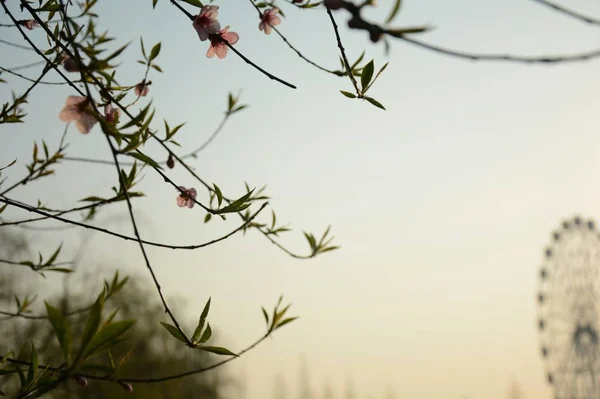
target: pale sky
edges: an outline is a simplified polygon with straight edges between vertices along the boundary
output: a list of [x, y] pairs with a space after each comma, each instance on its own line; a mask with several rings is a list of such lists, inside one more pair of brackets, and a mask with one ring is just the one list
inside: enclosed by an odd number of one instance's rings
[[[282, 240], [297, 252], [308, 251], [301, 230], [322, 233], [329, 223], [341, 249], [307, 261], [292, 260], [255, 232], [237, 236], [206, 249], [190, 252], [150, 248], [151, 259], [167, 297], [187, 300], [187, 306], [176, 309], [190, 331], [208, 296], [212, 297], [210, 321], [220, 333], [215, 343], [238, 351], [263, 333], [264, 324], [259, 306], [272, 307], [281, 292], [293, 305], [289, 311], [301, 318], [225, 369], [246, 377], [246, 399], [272, 398], [276, 379], [281, 374], [293, 399], [301, 360], [305, 356], [315, 391], [329, 380], [338, 398], [349, 375], [360, 397], [381, 397], [390, 386], [400, 399], [505, 398], [512, 382], [519, 383], [524, 398], [549, 399], [536, 322], [538, 270], [553, 228], [574, 215], [597, 219], [600, 213], [598, 122], [598, 61], [549, 66], [467, 61], [449, 58], [392, 41], [389, 66], [371, 92], [389, 111], [343, 97], [338, 90], [352, 90], [348, 80], [324, 74], [296, 57], [277, 36], [259, 32], [256, 14], [249, 2], [220, 3], [220, 21], [241, 35], [237, 48], [263, 68], [299, 86], [295, 91], [274, 83], [230, 53], [225, 60], [209, 59], [190, 22], [165, 0], [153, 12], [149, 1], [111, 1], [98, 5], [102, 26], [123, 43], [132, 40], [119, 76], [130, 85], [142, 79], [143, 69], [137, 64], [140, 34], [148, 45], [163, 41], [158, 63], [166, 73], [152, 73], [150, 95], [158, 109], [156, 128], [165, 116], [171, 125], [187, 121], [177, 140], [190, 150], [207, 138], [222, 117], [228, 91], [243, 91], [241, 101], [251, 106], [234, 117], [213, 144], [190, 164], [209, 182], [216, 182], [230, 198], [242, 194], [244, 179], [252, 186], [266, 185], [279, 219], [298, 229]], [[570, 53], [596, 49], [600, 42], [600, 31], [528, 0], [405, 1], [396, 25], [433, 24], [437, 29], [418, 38], [459, 50], [534, 55]], [[187, 245], [202, 242], [231, 230], [237, 222], [203, 224], [203, 210], [177, 208], [177, 193], [149, 170], [139, 186], [148, 196], [136, 203], [144, 238]], [[20, 163], [7, 174], [14, 181], [24, 173], [33, 141], [43, 138], [55, 148], [65, 126], [57, 117], [71, 89], [47, 85], [37, 90], [26, 110], [36, 117], [27, 124], [3, 127], [0, 166], [18, 158]], [[68, 208], [87, 195], [109, 196], [115, 168], [66, 163], [57, 170], [57, 177], [13, 191], [12, 198], [34, 204], [38, 197], [54, 208]], [[323, 7], [300, 12], [288, 6], [281, 30], [306, 56], [330, 68], [339, 68], [337, 44]], [[137, 245], [97, 235], [85, 258], [105, 276], [119, 265], [147, 280], [148, 276]], [[346, 14], [337, 13], [342, 38], [352, 61], [365, 49], [380, 67], [386, 60], [382, 45], [372, 45], [364, 33], [345, 29]], [[87, 137], [70, 130], [68, 155], [110, 159], [98, 126]], [[63, 238], [71, 249], [78, 245], [83, 231], [76, 230], [51, 237], [38, 232], [31, 235], [45, 248], [55, 247]], [[35, 55], [2, 45], [2, 66], [10, 67], [36, 60]], [[600, 17], [600, 1], [572, 0], [564, 5]], [[101, 217], [127, 221], [125, 203], [101, 212]], [[195, 185], [179, 166], [168, 175], [183, 186]], [[382, 21], [393, 1], [380, 0], [378, 11], [366, 14]], [[22, 43], [15, 31], [2, 28], [2, 39]], [[20, 93], [26, 85], [3, 74]], [[147, 151], [158, 160], [165, 155], [152, 145]], [[45, 38], [40, 28], [31, 33], [43, 46]], [[129, 234], [128, 224], [106, 225]], [[1, 85], [3, 101], [10, 95], [7, 85]]]

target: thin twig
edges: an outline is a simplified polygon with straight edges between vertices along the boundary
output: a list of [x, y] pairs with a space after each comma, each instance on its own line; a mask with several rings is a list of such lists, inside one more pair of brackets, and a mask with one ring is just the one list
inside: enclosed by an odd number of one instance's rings
[[533, 64], [537, 63], [554, 64], [570, 62], [590, 60], [600, 56], [600, 49], [588, 52], [570, 55], [554, 56], [516, 56], [505, 54], [485, 54], [471, 53], [448, 49], [443, 47], [430, 44], [416, 39], [403, 36], [400, 39], [406, 42], [431, 51], [458, 58], [476, 61], [500, 61], [515, 62]]
[[[237, 357], [231, 357], [208, 366], [203, 367], [180, 373], [154, 378], [143, 378], [127, 377], [119, 378], [112, 376], [100, 376], [89, 374], [77, 374], [83, 377], [94, 380], [114, 381], [134, 383], [155, 383], [178, 379], [192, 375], [199, 374], [219, 367], [234, 360], [253, 349], [271, 335], [272, 331], [270, 331], [257, 340], [252, 344], [243, 350], [239, 352]], [[12, 358], [7, 358], [6, 361], [15, 364], [30, 366], [29, 362], [24, 361]], [[37, 369], [43, 369], [53, 371], [58, 371], [59, 368], [46, 365], [39, 365]]]
[[[225, 115], [215, 130], [207, 140], [194, 150], [186, 154], [179, 157], [181, 160], [186, 159], [197, 156], [201, 152], [213, 141], [223, 128], [230, 115], [227, 111]], [[62, 159], [64, 160], [76, 162], [88, 163], [106, 165], [113, 165], [113, 163], [107, 160], [97, 159], [92, 158], [74, 157], [63, 157]], [[121, 166], [131, 166], [135, 163], [131, 162], [121, 162]], [[167, 161], [160, 161], [156, 164], [163, 165], [168, 163]]]
[[17, 48], [26, 50], [33, 51], [33, 49], [27, 46], [21, 45], [8, 41], [1, 39], [0, 38], [0, 43], [1, 43]]
[[[36, 83], [36, 80], [23, 75], [12, 71], [12, 70], [0, 66], [0, 70], [5, 72], [23, 79], [32, 82]], [[38, 84], [53, 85], [64, 85], [68, 83], [64, 82], [55, 82], [39, 81]]]
[[[154, 135], [151, 136], [191, 174], [208, 190], [212, 192], [214, 189], [203, 180], [184, 162], [161, 140]], [[89, 75], [102, 90], [106, 97], [119, 107], [129, 118], [134, 118], [125, 107], [115, 100], [111, 94], [107, 91], [94, 75], [88, 72]], [[299, 259], [306, 259], [312, 256], [307, 256], [295, 255], [280, 244], [274, 241], [266, 231], [258, 227], [257, 229], [274, 244], [292, 257]], [[41, 25], [65, 53], [72, 58], [73, 56], [67, 48], [55, 38], [52, 32], [42, 24]], [[78, 87], [71, 83], [67, 77], [53, 64], [51, 66], [57, 71], [62, 78], [69, 82], [70, 86], [74, 88], [79, 94], [84, 95]], [[158, 169], [150, 165], [158, 173], [162, 176], [164, 180], [173, 186], [178, 190], [181, 191], [178, 186]], [[48, 58], [30, 42], [40, 56], [46, 59]], [[39, 22], [41, 21], [35, 12], [30, 11], [33, 17]], [[244, 220], [246, 219], [240, 211], [237, 215]], [[13, 17], [9, 10], [2, 4], [6, 12]], [[193, 201], [206, 209], [202, 204], [195, 200]], [[27, 3], [23, 3], [25, 8], [30, 8]], [[232, 200], [224, 198], [229, 204]], [[208, 211], [212, 213], [216, 213], [212, 210]], [[186, 13], [188, 11], [182, 10]], [[180, 7], [177, 3], [176, 6]]]
[[327, 12], [330, 18], [335, 34], [337, 41], [338, 47], [342, 56], [346, 69], [346, 73], [349, 77], [355, 89], [357, 96], [361, 97], [361, 93], [358, 87], [358, 84], [353, 74], [352, 73], [351, 66], [349, 62], [343, 46], [336, 22], [333, 15], [328, 7], [326, 7]]
[[[54, 216], [61, 216], [65, 214], [72, 213], [78, 211], [86, 210], [106, 205], [111, 203], [116, 202], [118, 197], [113, 197], [113, 198], [101, 201], [91, 204], [66, 210], [61, 210], [43, 209], [46, 211], [50, 212], [54, 212], [57, 214]], [[13, 225], [17, 225], [34, 222], [45, 220], [49, 219], [49, 217], [41, 217], [37, 218], [33, 218], [15, 221], [5, 222], [0, 223], [0, 227]]]
[[[3, 311], [0, 310], [0, 314], [12, 317], [18, 317], [31, 320], [47, 320], [49, 316], [45, 315], [30, 315], [23, 313]], [[92, 308], [93, 304], [89, 306], [64, 313], [61, 314], [66, 317], [67, 317], [86, 312], [87, 311]]]
[[547, 0], [531, 0], [543, 5], [551, 8], [559, 12], [576, 19], [589, 24], [600, 26], [600, 20], [588, 16], [571, 10], [564, 7], [555, 3], [551, 2]]
[[[218, 35], [211, 35], [219, 40], [226, 45], [235, 53], [247, 63], [271, 79], [276, 81], [288, 87], [295, 89], [298, 87], [268, 72], [253, 62], [236, 49], [226, 40], [222, 38]], [[171, 3], [177, 7], [181, 11], [192, 21], [194, 20], [194, 16], [186, 10], [174, 0], [171, 0]]]
[[[21, 5], [29, 11], [32, 16], [63, 51], [71, 58], [75, 58], [75, 56], [53, 33], [43, 22], [27, 2], [22, 0]], [[94, 75], [83, 64], [81, 72], [85, 72], [101, 90], [104, 96], [121, 109], [129, 118], [134, 119], [134, 117], [129, 110], [117, 101]], [[156, 166], [148, 164], [145, 164], [152, 168], [163, 178], [165, 182], [171, 185], [182, 194], [186, 193]], [[82, 96], [87, 95], [82, 91], [53, 64], [51, 64], [52, 68], [56, 70], [63, 79]], [[48, 58], [34, 45], [19, 27], [19, 28], [26, 39], [40, 56], [49, 62]], [[191, 200], [207, 212], [216, 215], [217, 211], [211, 209], [195, 199]], [[170, 154], [173, 152], [160, 140], [153, 135]], [[6, 12], [10, 15], [12, 20], [14, 17], [3, 3], [1, 3]], [[135, 152], [143, 155], [140, 150], [135, 149]]]
[[[108, 135], [105, 135], [107, 141], [110, 147], [117, 173], [120, 182], [121, 190], [125, 195], [129, 216], [134, 232], [136, 240], [138, 243], [145, 262], [146, 266], [150, 273], [166, 313], [167, 313], [176, 328], [185, 338], [188, 344], [190, 344], [189, 340], [182, 329], [172, 311], [168, 305], [164, 296], [159, 282], [152, 267], [141, 237], [134, 214], [131, 200], [127, 188], [127, 183], [124, 176], [122, 175], [117, 154], [117, 150]], [[77, 61], [81, 62], [80, 57]]]
[[[273, 25], [269, 24], [271, 27], [286, 44], [289, 48], [295, 52], [302, 59], [311, 65], [325, 72], [338, 76], [344, 76], [344, 74], [337, 71], [330, 70], [326, 68], [319, 65], [313, 61], [305, 57], [297, 48], [293, 46], [283, 34]], [[254, 7], [258, 13], [261, 20], [263, 19], [263, 13], [254, 2], [254, 0], [249, 0]], [[291, 2], [289, 3], [296, 5], [295, 3]]]
[[[27, 211], [45, 216], [45, 217], [80, 227], [97, 231], [109, 235], [120, 238], [127, 241], [138, 241], [136, 238], [92, 225], [68, 219], [53, 215], [30, 206], [4, 197], [0, 197], [0, 203], [4, 203]], [[256, 213], [236, 229], [216, 239], [200, 244], [186, 246], [178, 245], [173, 245], [143, 240], [142, 243], [147, 245], [164, 248], [173, 249], [180, 249], [191, 250], [205, 247], [224, 240], [232, 236], [249, 225], [252, 221], [269, 203], [265, 201]]]
[[7, 68], [13, 71], [19, 70], [26, 69], [40, 65], [44, 64], [47, 62], [45, 61], [38, 61], [34, 62], [9, 68]]
[[[44, 268], [48, 268], [64, 266], [68, 266], [73, 265], [73, 261], [66, 261], [62, 262], [57, 262], [50, 265], [44, 266]], [[3, 259], [0, 259], [0, 263], [4, 263], [10, 265], [20, 266], [31, 267], [28, 265], [24, 264], [21, 262], [12, 261]]]
[[451, 49], [431, 44], [408, 36], [410, 32], [403, 34], [399, 34], [393, 29], [384, 28], [376, 24], [371, 23], [364, 20], [361, 15], [361, 11], [365, 4], [357, 5], [351, 1], [345, 0], [340, 0], [342, 8], [346, 9], [352, 16], [348, 26], [352, 29], [365, 30], [370, 34], [371, 39], [376, 41], [380, 38], [385, 35], [391, 36], [427, 50], [453, 57], [475, 61], [498, 61], [513, 62], [531, 64], [555, 64], [567, 62], [584, 61], [592, 59], [600, 56], [600, 49], [593, 50], [581, 53], [556, 56], [519, 56], [507, 54], [485, 54], [466, 52]]

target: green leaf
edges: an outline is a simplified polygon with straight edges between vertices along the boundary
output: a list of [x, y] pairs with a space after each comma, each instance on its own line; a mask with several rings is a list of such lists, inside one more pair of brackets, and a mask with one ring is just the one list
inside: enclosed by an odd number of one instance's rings
[[135, 152], [131, 153], [126, 154], [137, 159], [146, 164], [153, 166], [153, 167], [158, 169], [162, 169], [158, 163], [148, 156], [140, 152]]
[[386, 30], [386, 33], [391, 36], [399, 38], [403, 37], [405, 34], [420, 33], [425, 32], [431, 29], [430, 27], [424, 26], [417, 26], [419, 27], [414, 27], [400, 28], [390, 29]]
[[355, 69], [362, 60], [364, 58], [365, 52], [366, 51], [363, 51], [357, 60], [352, 64], [350, 69], [353, 70]]
[[208, 346], [199, 346], [201, 347], [197, 347], [197, 349], [216, 354], [220, 355], [224, 355], [233, 356], [239, 357], [239, 356], [227, 349], [222, 347]]
[[65, 319], [58, 309], [53, 307], [47, 303], [45, 303], [49, 320], [54, 330], [62, 350], [65, 362], [68, 362], [70, 357], [71, 347], [72, 338], [70, 329]]
[[1, 171], [10, 167], [16, 163], [17, 159], [13, 160], [12, 162], [5, 166], [0, 168], [0, 172]]
[[[145, 59], [146, 57], [145, 47], [144, 46], [142, 37], [140, 37], [141, 50], [144, 57]], [[144, 64], [144, 62], [142, 62], [140, 63]]]
[[264, 307], [261, 307], [265, 321], [268, 326], [269, 323], [269, 318], [267, 313]]
[[107, 325], [100, 329], [90, 342], [84, 354], [85, 357], [90, 357], [121, 341], [118, 338], [124, 334], [135, 324], [136, 320], [124, 320], [122, 321], [118, 321]]
[[209, 299], [206, 304], [201, 314], [200, 318], [201, 320], [205, 320], [208, 315], [210, 308], [211, 301], [211, 297], [209, 297]]
[[2, 207], [0, 207], [0, 214], [6, 209], [8, 204], [6, 204]]
[[103, 61], [107, 63], [111, 60], [117, 57], [128, 47], [129, 43], [121, 47], [111, 54], [104, 60]]
[[203, 4], [198, 0], [180, 0], [191, 5], [198, 7], [198, 8], [202, 8]]
[[145, 108], [140, 111], [140, 113], [122, 126], [121, 125], [120, 130], [129, 128], [130, 127], [141, 124], [150, 109], [151, 103], [149, 103]]
[[57, 268], [44, 269], [45, 271], [50, 272], [71, 273], [75, 270], [59, 267], [55, 267]]
[[153, 9], [154, 9], [156, 5], [158, 0], [153, 0]]
[[216, 193], [217, 198], [218, 202], [218, 206], [220, 207], [222, 203], [223, 198], [222, 193], [218, 186], [217, 185], [213, 183], [215, 193]]
[[254, 190], [253, 188], [253, 190], [247, 193], [227, 206], [215, 212], [218, 214], [236, 212], [242, 211], [243, 210], [250, 206], [250, 204], [245, 204], [245, 203], [251, 196]]
[[401, 6], [402, 0], [395, 0], [394, 6], [393, 7], [388, 17], [385, 22], [385, 24], [389, 24], [396, 16], [399, 11]]
[[50, 258], [43, 266], [49, 266], [53, 264], [59, 254], [62, 247], [62, 242], [57, 249], [52, 255]]
[[26, 379], [20, 367], [18, 366], [17, 365], [16, 369], [18, 373], [20, 381], [21, 387], [22, 392], [26, 386]]
[[324, 249], [320, 250], [320, 253], [328, 252], [331, 251], [336, 250], [340, 248], [339, 246], [330, 246], [332, 247], [328, 247]]
[[149, 60], [151, 61], [155, 59], [159, 54], [161, 49], [161, 42], [160, 42], [153, 46], [153, 47], [150, 54]]
[[202, 336], [199, 342], [202, 343], [204, 343], [208, 341], [212, 335], [212, 331], [209, 323], [207, 323], [207, 327]]
[[241, 105], [231, 110], [229, 114], [230, 114], [230, 115], [240, 111], [248, 107], [248, 105]]
[[199, 322], [193, 334], [192, 338], [192, 342], [195, 343], [197, 342], [200, 335], [204, 326], [205, 320], [201, 318], [200, 318]]
[[375, 106], [384, 110], [386, 110], [384, 106], [376, 100], [370, 97], [365, 97], [366, 100]]
[[81, 345], [77, 356], [78, 360], [83, 354], [98, 330], [100, 325], [101, 315], [105, 299], [104, 290], [99, 296], [93, 305], [88, 314], [87, 321], [82, 336]]
[[341, 93], [345, 96], [349, 98], [356, 98], [356, 95], [352, 93], [345, 91], [340, 90]]
[[361, 75], [361, 84], [363, 92], [363, 95], [366, 91], [366, 90], [370, 83], [373, 76], [374, 70], [374, 62], [372, 59], [363, 69]]
[[188, 342], [187, 338], [185, 337], [181, 331], [174, 326], [167, 323], [161, 322], [162, 325], [166, 328], [169, 333], [177, 339], [187, 344]]
[[37, 352], [33, 343], [31, 343], [32, 352], [31, 353], [31, 358], [27, 379], [27, 383], [30, 384], [33, 382], [37, 374], [38, 365], [39, 365], [38, 357]]
[[315, 249], [316, 247], [316, 241], [314, 237], [311, 233], [308, 233], [304, 232], [305, 237], [309, 243], [311, 249]]
[[278, 329], [291, 322], [299, 318], [297, 317], [293, 317], [282, 320], [277, 326], [277, 330]]

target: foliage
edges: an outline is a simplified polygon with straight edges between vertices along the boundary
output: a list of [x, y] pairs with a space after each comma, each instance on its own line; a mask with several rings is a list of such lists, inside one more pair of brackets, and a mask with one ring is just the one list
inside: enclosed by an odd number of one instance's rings
[[[216, 342], [209, 319], [211, 299], [206, 302], [193, 332], [183, 328], [163, 294], [147, 247], [198, 251], [241, 232], [255, 231], [286, 254], [297, 259], [309, 259], [340, 248], [333, 244], [329, 226], [321, 236], [302, 231], [310, 251], [298, 254], [281, 244], [279, 236], [292, 230], [289, 226], [278, 224], [275, 211], [271, 210], [270, 220], [260, 220], [270, 198], [263, 191], [249, 186], [227, 195], [218, 185], [197, 174], [189, 163], [214, 140], [228, 120], [247, 108], [238, 95], [228, 93], [223, 119], [208, 140], [196, 149], [183, 151], [177, 135], [186, 128], [185, 122], [158, 119], [159, 113], [150, 98], [153, 79], [160, 79], [164, 71], [160, 64], [162, 51], [170, 42], [147, 43], [139, 37], [140, 80], [126, 81], [122, 79], [123, 55], [138, 38], [125, 42], [102, 30], [102, 22], [95, 10], [98, 0], [69, 1], [65, 0], [0, 0], [4, 19], [0, 27], [17, 30], [28, 46], [2, 41], [18, 49], [36, 52], [40, 62], [11, 68], [0, 66], [0, 72], [32, 83], [22, 94], [13, 93], [0, 107], [0, 126], [31, 122], [37, 112], [29, 104], [30, 97], [41, 85], [69, 85], [71, 95], [57, 102], [65, 104], [57, 117], [67, 125], [57, 146], [50, 142], [48, 133], [34, 144], [28, 162], [19, 154], [0, 165], [0, 227], [25, 226], [48, 220], [133, 242], [138, 248], [167, 321], [122, 310], [141, 293], [126, 283], [127, 279], [116, 274], [97, 290], [93, 299], [76, 297], [69, 293], [60, 298], [42, 298], [39, 292], [31, 296], [16, 292], [11, 297], [0, 291], [0, 299], [7, 307], [0, 310], [0, 326], [13, 332], [14, 347], [0, 349], [0, 375], [11, 383], [16, 398], [36, 398], [51, 392], [58, 397], [70, 389], [69, 380], [91, 390], [91, 380], [109, 390], [134, 391], [133, 386], [190, 378], [193, 385], [200, 374], [234, 360], [295, 319], [287, 314], [289, 307], [279, 299], [272, 312], [262, 309], [266, 324], [265, 334], [237, 353]], [[389, 26], [402, 9], [400, 0], [394, 0], [384, 23], [378, 24], [364, 19], [364, 10], [376, 5], [372, 0], [356, 3], [346, 0], [280, 0], [268, 2], [249, 0], [257, 15], [257, 29], [268, 35], [274, 33], [305, 63], [333, 77], [348, 79], [353, 89], [340, 91], [347, 98], [364, 100], [366, 104], [385, 110], [384, 104], [372, 97], [374, 85], [388, 66], [365, 57], [365, 52], [352, 63], [348, 59], [334, 13], [348, 15], [347, 25], [350, 29], [367, 33], [372, 43], [383, 43], [389, 52], [389, 40], [400, 40], [437, 53], [469, 60], [487, 60], [545, 64], [592, 59], [600, 55], [597, 50], [568, 56], [536, 57], [467, 53], [432, 45], [414, 38], [429, 31], [430, 27], [421, 25], [404, 27]], [[188, 245], [143, 240], [135, 213], [138, 199], [145, 196], [141, 182], [143, 172], [159, 176], [175, 194], [171, 206], [179, 206], [183, 212], [201, 212], [204, 223], [220, 223], [237, 216], [241, 223], [230, 232], [207, 242]], [[218, 6], [204, 4], [198, 0], [153, 0], [146, 3], [148, 12], [163, 3], [172, 5], [168, 20], [179, 18], [186, 23], [192, 22], [189, 33], [196, 36], [207, 50], [206, 56], [218, 62], [232, 53], [274, 83], [295, 90], [296, 85], [264, 69], [235, 46], [241, 36], [228, 26], [222, 27], [218, 17]], [[113, 177], [112, 184], [82, 198], [70, 198], [76, 205], [67, 209], [53, 209], [40, 198], [35, 205], [16, 198], [18, 189], [50, 178], [58, 186], [72, 183], [60, 180], [58, 166], [77, 162], [106, 165]], [[324, 67], [306, 57], [280, 31], [286, 8], [297, 8], [305, 12], [327, 12], [339, 51], [340, 69]], [[60, 241], [48, 254], [35, 248], [36, 256], [17, 250], [5, 252], [0, 264], [21, 273], [32, 273], [45, 277], [74, 274], [74, 263]], [[68, 150], [68, 133], [73, 125], [80, 134], [100, 134], [105, 141], [106, 159], [85, 158]], [[100, 211], [114, 205], [126, 205], [131, 235], [93, 225]], [[205, 366], [183, 362], [161, 375], [147, 376], [160, 368], [143, 368], [161, 356], [166, 361], [186, 350], [201, 360], [213, 355], [225, 360]], [[171, 340], [158, 345], [173, 345], [173, 349], [151, 352], [148, 345], [144, 351], [124, 352], [131, 339], [154, 336], [161, 333]], [[173, 168], [182, 168], [196, 187], [184, 186], [171, 177]], [[44, 31], [47, 45], [39, 46], [30, 38], [34, 29]], [[39, 74], [34, 78], [17, 71], [37, 67]], [[60, 82], [46, 81], [49, 71], [54, 71], [62, 78]], [[70, 305], [88, 299], [87, 305], [68, 311]], [[14, 215], [24, 211], [36, 215], [22, 220]], [[130, 357], [138, 357], [133, 368], [126, 365]], [[100, 283], [101, 272], [86, 283]], [[27, 173], [19, 177], [17, 170], [23, 165]], [[10, 85], [3, 74], [0, 85]], [[143, 397], [154, 393], [149, 387]], [[85, 212], [78, 220], [72, 215]], [[101, 391], [112, 396], [115, 391]], [[566, 9], [556, 8], [567, 15]]]

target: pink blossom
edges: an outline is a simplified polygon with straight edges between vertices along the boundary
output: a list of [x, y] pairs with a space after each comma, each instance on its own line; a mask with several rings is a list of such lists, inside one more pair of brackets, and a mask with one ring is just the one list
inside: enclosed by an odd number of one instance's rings
[[197, 195], [197, 191], [193, 188], [191, 188], [187, 189], [187, 188], [183, 186], [179, 186], [179, 190], [180, 189], [185, 193], [180, 193], [180, 194], [177, 198], [177, 205], [180, 207], [186, 207], [190, 208], [190, 209], [194, 207], [195, 203], [194, 201]]
[[28, 30], [32, 30], [36, 27], [40, 25], [39, 24], [37, 21], [31, 19], [23, 22], [23, 24]]
[[207, 5], [202, 7], [200, 13], [194, 18], [193, 22], [193, 26], [195, 30], [196, 30], [200, 40], [203, 41], [209, 39], [209, 35], [218, 33], [220, 29], [220, 24], [217, 19], [218, 13], [218, 6]]
[[67, 72], [76, 72], [80, 71], [79, 65], [78, 64], [74, 59], [70, 57], [65, 55], [63, 59], [63, 66]]
[[118, 122], [118, 119], [120, 115], [120, 109], [114, 107], [110, 104], [109, 104], [105, 106], [105, 118], [106, 122], [110, 124], [114, 124]]
[[87, 111], [90, 109], [88, 99], [85, 97], [73, 96], [69, 96], [66, 101], [65, 106], [59, 114], [60, 120], [64, 122], [70, 122], [74, 121], [79, 132], [85, 134], [89, 133], [90, 130], [97, 121], [95, 117]]
[[216, 54], [218, 58], [222, 59], [226, 57], [228, 48], [226, 44], [222, 40], [227, 41], [231, 45], [237, 43], [239, 39], [239, 35], [234, 32], [228, 32], [230, 26], [226, 26], [216, 34], [210, 37], [211, 44], [207, 52], [206, 57], [212, 58]]
[[269, 35], [272, 31], [272, 27], [277, 25], [281, 23], [281, 19], [277, 16], [278, 8], [272, 8], [265, 11], [262, 16], [261, 21], [259, 24], [259, 30], [263, 31], [264, 29], [265, 34]]
[[135, 94], [139, 97], [143, 97], [147, 95], [149, 90], [148, 85], [144, 82], [139, 82], [135, 87], [135, 91], [134, 89]]

